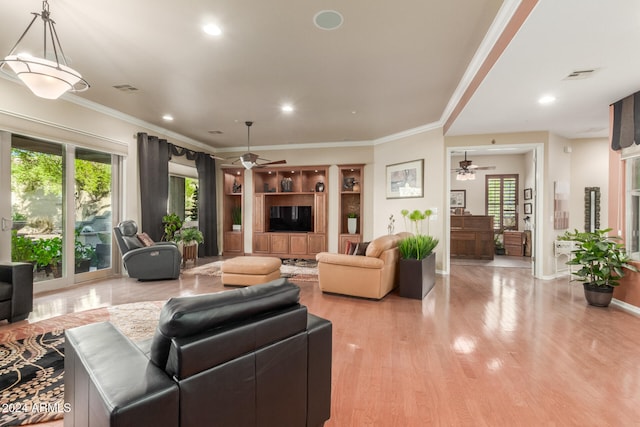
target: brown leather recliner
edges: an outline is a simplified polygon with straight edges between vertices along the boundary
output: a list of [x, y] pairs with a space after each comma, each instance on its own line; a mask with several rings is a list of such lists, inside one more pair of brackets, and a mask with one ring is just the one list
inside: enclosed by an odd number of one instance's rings
[[65, 404], [72, 409], [65, 416], [65, 427], [78, 426], [220, 426], [309, 427], [322, 426], [330, 416], [331, 386], [332, 328], [329, 321], [307, 313], [306, 307], [299, 304], [299, 288], [285, 279], [279, 279], [269, 283], [210, 294], [170, 299], [163, 307], [156, 332], [147, 355], [107, 321], [66, 330], [65, 363]]
[[341, 294], [374, 299], [381, 299], [397, 286], [397, 269], [399, 258], [398, 242], [412, 233], [403, 233], [381, 236], [370, 242], [366, 249], [365, 256], [338, 254], [323, 252], [316, 255], [318, 263], [319, 287], [324, 292]]

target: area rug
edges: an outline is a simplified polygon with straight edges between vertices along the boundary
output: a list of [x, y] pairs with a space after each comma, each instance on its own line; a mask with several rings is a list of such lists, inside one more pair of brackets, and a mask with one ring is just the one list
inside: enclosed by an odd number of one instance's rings
[[18, 327], [4, 328], [0, 329], [0, 427], [32, 424], [61, 419], [70, 408], [64, 406], [64, 329], [101, 321], [110, 321], [133, 341], [142, 341], [152, 337], [158, 320], [160, 310], [164, 301], [127, 304], [65, 315]]
[[[289, 278], [292, 281], [300, 281], [302, 282], [317, 281], [318, 277], [317, 263], [314, 261], [304, 261], [288, 264], [283, 263], [280, 269], [281, 273], [281, 277]], [[218, 261], [183, 270], [182, 274], [186, 276], [198, 275], [213, 276], [217, 277], [222, 275], [221, 268], [223, 261]]]

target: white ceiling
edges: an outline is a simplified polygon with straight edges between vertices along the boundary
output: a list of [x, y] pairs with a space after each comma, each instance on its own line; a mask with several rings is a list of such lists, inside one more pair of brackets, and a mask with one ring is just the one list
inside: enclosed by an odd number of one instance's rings
[[[443, 124], [473, 76], [473, 72], [517, 6], [519, 0], [450, 0], [348, 1], [324, 0], [288, 1], [188, 0], [180, 2], [136, 1], [50, 0], [50, 11], [71, 66], [80, 71], [92, 86], [78, 97], [111, 108], [220, 149], [246, 146], [245, 120], [253, 120], [251, 146], [376, 140], [417, 128]], [[640, 33], [640, 3], [636, 0], [541, 0], [447, 132], [451, 135], [548, 130], [566, 137], [591, 137], [608, 135], [608, 105], [638, 90], [640, 83], [640, 56], [636, 54]], [[41, 0], [0, 1], [0, 55], [6, 55], [30, 20], [30, 12], [41, 11]], [[342, 27], [332, 31], [317, 29], [312, 20], [317, 11], [335, 9], [345, 17]], [[587, 68], [597, 69], [592, 78], [575, 81], [563, 81], [570, 72]], [[202, 33], [201, 26], [212, 21], [223, 27], [223, 36], [216, 38]], [[542, 109], [535, 101], [544, 93], [554, 93], [558, 99], [555, 104]], [[278, 109], [283, 102], [291, 102], [296, 110], [287, 116]], [[127, 94], [112, 88], [125, 83], [139, 89]], [[162, 122], [163, 114], [174, 115], [173, 123]]]

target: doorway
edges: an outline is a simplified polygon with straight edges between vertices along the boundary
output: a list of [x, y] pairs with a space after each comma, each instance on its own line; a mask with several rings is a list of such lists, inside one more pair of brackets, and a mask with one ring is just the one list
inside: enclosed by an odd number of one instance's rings
[[[456, 193], [462, 193], [465, 184], [456, 179], [459, 158], [464, 158], [465, 152], [469, 158], [477, 159], [479, 164], [484, 166], [480, 172], [476, 172], [475, 181], [468, 191], [463, 192], [470, 195], [468, 208], [462, 210], [458, 209], [456, 213], [487, 215], [485, 192], [485, 175], [490, 174], [505, 174], [516, 173], [520, 174], [520, 182], [518, 186], [518, 226], [516, 230], [527, 231], [530, 235], [531, 255], [527, 263], [524, 258], [513, 259], [517, 264], [529, 266], [534, 277], [542, 277], [542, 251], [542, 225], [540, 220], [542, 211], [542, 198], [538, 196], [538, 189], [542, 188], [544, 144], [533, 143], [529, 144], [474, 146], [465, 146], [447, 147], [447, 159], [452, 171], [447, 177], [447, 193], [451, 194], [452, 190]], [[451, 216], [446, 216], [445, 234], [447, 245], [445, 260], [445, 270], [450, 272], [451, 264]], [[500, 163], [501, 156], [523, 156], [524, 167], [513, 169], [512, 165], [505, 166]], [[507, 266], [515, 263], [497, 259], [493, 266]], [[449, 197], [448, 210], [452, 212], [451, 201]], [[502, 163], [506, 162], [507, 157], [503, 157]]]

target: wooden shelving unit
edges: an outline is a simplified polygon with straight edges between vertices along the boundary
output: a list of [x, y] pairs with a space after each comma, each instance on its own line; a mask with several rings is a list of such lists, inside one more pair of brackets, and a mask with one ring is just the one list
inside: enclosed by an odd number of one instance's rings
[[233, 223], [232, 219], [234, 209], [239, 209], [244, 212], [243, 196], [244, 182], [244, 168], [223, 168], [223, 255], [240, 255], [244, 254], [244, 227], [238, 231], [233, 230]]
[[[254, 191], [253, 200], [253, 252], [257, 254], [293, 258], [314, 258], [316, 254], [326, 250], [327, 244], [327, 207], [326, 196], [328, 172], [328, 166], [299, 166], [295, 167], [262, 168], [253, 170]], [[272, 206], [312, 206], [312, 214], [313, 232], [285, 232], [269, 230], [269, 219], [270, 211]]]
[[[358, 242], [362, 242], [362, 230], [363, 202], [362, 198], [363, 190], [364, 165], [360, 164], [354, 165], [339, 165], [339, 175], [338, 190], [340, 195], [339, 202], [339, 244], [338, 251], [343, 252], [347, 241]], [[357, 222], [355, 233], [350, 233], [348, 226], [348, 218], [349, 214], [355, 214]]]

